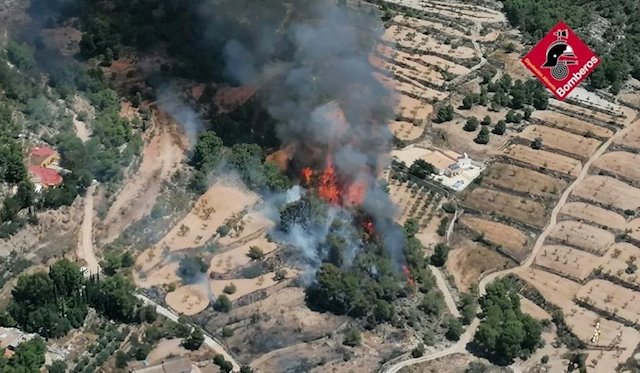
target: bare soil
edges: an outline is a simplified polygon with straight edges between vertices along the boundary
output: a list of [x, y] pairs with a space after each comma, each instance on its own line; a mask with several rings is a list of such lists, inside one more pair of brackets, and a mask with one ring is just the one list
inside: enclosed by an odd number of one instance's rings
[[581, 162], [575, 159], [562, 155], [542, 150], [535, 150], [528, 146], [517, 144], [513, 144], [506, 148], [504, 154], [511, 158], [531, 165], [538, 168], [543, 168], [563, 173], [575, 177], [581, 172]]
[[491, 164], [482, 180], [486, 184], [518, 192], [541, 196], [545, 198], [554, 199], [558, 198], [567, 185], [567, 183], [561, 179], [550, 176], [525, 168], [513, 165], [501, 163]]
[[636, 126], [634, 128], [620, 137], [615, 140], [614, 143], [637, 151], [640, 150], [640, 126]]
[[640, 249], [632, 244], [624, 242], [620, 242], [611, 246], [607, 254], [601, 258], [600, 266], [603, 272], [607, 274], [618, 278], [630, 284], [640, 285], [640, 280], [637, 273], [627, 273], [626, 270], [629, 262], [633, 262], [638, 258], [640, 258]]
[[578, 249], [567, 246], [557, 245], [545, 245], [541, 250], [540, 254], [536, 256], [535, 264], [569, 276], [575, 279], [582, 280], [586, 278], [600, 262], [600, 257]]
[[599, 255], [604, 255], [610, 245], [614, 243], [615, 239], [614, 234], [605, 230], [581, 222], [566, 220], [558, 223], [554, 228], [549, 237], [559, 240], [564, 244], [596, 253]]
[[558, 149], [585, 159], [589, 157], [598, 147], [601, 143], [599, 140], [578, 135], [554, 128], [538, 125], [528, 125], [525, 129], [519, 136], [523, 138], [531, 141], [537, 138], [541, 138], [544, 146], [553, 149]]
[[474, 217], [464, 216], [458, 221], [462, 224], [472, 230], [483, 234], [485, 239], [492, 243], [500, 246], [516, 257], [521, 259], [525, 258], [529, 251], [527, 248], [528, 240], [527, 235], [521, 231], [513, 227], [501, 223]]
[[535, 288], [541, 293], [546, 300], [564, 309], [570, 309], [574, 306], [573, 299], [581, 287], [579, 283], [573, 281], [540, 269], [530, 268], [518, 272], [518, 276]]
[[573, 192], [574, 195], [587, 200], [600, 203], [606, 206], [611, 206], [620, 210], [631, 209], [637, 209], [640, 205], [640, 189], [631, 186], [623, 182], [607, 176], [591, 175], [585, 178], [575, 189]]
[[577, 296], [578, 298], [595, 307], [608, 313], [612, 313], [624, 319], [634, 323], [640, 323], [640, 304], [637, 300], [639, 297], [637, 293], [630, 289], [622, 287], [605, 280], [596, 279], [590, 281], [582, 287]]
[[592, 134], [598, 137], [610, 138], [614, 132], [606, 127], [599, 126], [577, 118], [548, 110], [543, 110], [541, 111], [537, 110], [532, 113], [532, 118], [543, 120], [551, 126], [566, 130], [581, 135]]
[[167, 294], [165, 300], [168, 305], [179, 314], [183, 314], [189, 316], [197, 314], [204, 310], [209, 304], [210, 299], [208, 290], [205, 284], [196, 284], [190, 285], [182, 286]]
[[640, 158], [640, 154], [636, 154], [628, 152], [610, 152], [604, 154], [593, 163], [593, 166], [602, 170], [624, 177], [625, 179], [640, 182]]
[[480, 244], [467, 239], [464, 239], [461, 243], [454, 245], [453, 250], [450, 251], [446, 266], [447, 270], [454, 276], [456, 287], [461, 291], [469, 291], [473, 285], [476, 285], [480, 277], [486, 272], [510, 268], [516, 265], [514, 261], [500, 254], [495, 250], [487, 248]]
[[561, 214], [571, 217], [577, 220], [594, 223], [607, 227], [620, 230], [624, 230], [626, 226], [625, 218], [621, 215], [609, 210], [607, 210], [592, 204], [581, 202], [569, 202], [564, 205], [561, 210]]
[[546, 206], [540, 202], [498, 191], [486, 189], [481, 187], [473, 190], [464, 201], [464, 204], [472, 208], [480, 210], [490, 214], [495, 213], [526, 223], [539, 227], [543, 227], [546, 223], [548, 215]]
[[164, 181], [168, 180], [180, 166], [185, 154], [184, 142], [177, 130], [178, 125], [171, 120], [167, 115], [154, 110], [152, 118], [154, 127], [151, 137], [142, 154], [142, 160], [137, 172], [129, 176], [110, 207], [101, 225], [104, 231], [103, 242], [109, 243], [119, 236], [124, 229], [140, 219], [151, 211]]

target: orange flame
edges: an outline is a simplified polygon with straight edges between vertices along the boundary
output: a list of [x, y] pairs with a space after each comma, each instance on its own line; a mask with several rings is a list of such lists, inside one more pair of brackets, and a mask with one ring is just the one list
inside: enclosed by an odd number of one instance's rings
[[326, 166], [320, 178], [320, 184], [318, 188], [318, 193], [321, 198], [333, 204], [339, 204], [340, 200], [340, 189], [337, 184], [337, 179], [335, 170], [331, 156], [327, 157]]
[[363, 223], [363, 227], [365, 231], [369, 236], [373, 235], [375, 229], [374, 225], [372, 221], [367, 221]]
[[357, 180], [348, 187], [344, 200], [344, 205], [361, 205], [364, 200], [365, 195], [367, 186], [363, 180]]
[[415, 282], [412, 276], [411, 275], [409, 268], [405, 265], [403, 267], [403, 272], [407, 279], [407, 285], [413, 289], [415, 288]]
[[310, 185], [311, 183], [311, 179], [313, 175], [313, 170], [309, 167], [305, 167], [302, 171], [302, 177], [305, 184], [306, 185]]

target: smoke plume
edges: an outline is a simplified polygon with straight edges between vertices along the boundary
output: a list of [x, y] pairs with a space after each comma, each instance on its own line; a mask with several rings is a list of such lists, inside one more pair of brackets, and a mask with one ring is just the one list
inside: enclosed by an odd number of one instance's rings
[[[292, 165], [297, 168], [308, 167], [319, 170], [331, 164], [341, 185], [359, 185], [363, 190], [363, 199], [359, 204], [373, 219], [377, 233], [383, 238], [385, 248], [398, 267], [403, 260], [404, 236], [398, 226], [392, 223], [394, 208], [388, 196], [376, 182], [378, 173], [384, 168], [392, 137], [386, 125], [393, 115], [392, 92], [375, 78], [368, 57], [384, 29], [376, 10], [358, 2], [359, 9], [355, 9], [345, 1], [318, 0], [314, 1], [302, 0], [211, 0], [200, 10], [210, 29], [208, 33], [214, 43], [224, 43], [227, 72], [242, 85], [261, 86], [260, 99], [269, 112], [278, 122], [277, 133], [283, 144], [291, 149]], [[321, 239], [329, 230], [330, 222], [318, 232], [291, 230], [289, 243], [299, 248], [304, 253], [311, 253]], [[311, 254], [305, 254], [315, 267], [320, 261]]]

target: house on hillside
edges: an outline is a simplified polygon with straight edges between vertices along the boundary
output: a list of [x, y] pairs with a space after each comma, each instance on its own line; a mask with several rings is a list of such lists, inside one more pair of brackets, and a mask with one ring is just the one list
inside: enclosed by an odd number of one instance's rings
[[417, 160], [422, 160], [432, 165], [435, 171], [431, 178], [443, 185], [455, 191], [461, 191], [473, 181], [480, 173], [484, 168], [484, 164], [472, 160], [467, 153], [461, 154], [450, 150], [433, 147], [426, 148], [414, 145], [410, 145], [405, 148], [400, 150], [394, 150], [391, 154], [395, 161], [409, 167]]
[[63, 179], [59, 171], [58, 163], [60, 159], [59, 153], [51, 147], [45, 146], [34, 146], [31, 151], [28, 158], [29, 160], [28, 169], [32, 182], [35, 186], [37, 193], [44, 189], [60, 186], [62, 183]]

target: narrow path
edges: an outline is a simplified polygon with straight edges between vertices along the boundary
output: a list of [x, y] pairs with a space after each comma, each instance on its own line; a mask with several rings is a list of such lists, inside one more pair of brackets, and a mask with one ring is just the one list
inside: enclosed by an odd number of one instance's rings
[[84, 215], [79, 237], [79, 241], [77, 249], [77, 257], [86, 261], [86, 267], [90, 274], [96, 274], [100, 273], [100, 267], [95, 254], [92, 231], [93, 229], [93, 195], [96, 189], [96, 184], [93, 184], [87, 188], [84, 204]]
[[[583, 166], [581, 172], [571, 185], [566, 189], [552, 211], [550, 219], [544, 230], [537, 239], [531, 252], [526, 260], [519, 266], [509, 269], [492, 273], [481, 279], [479, 283], [479, 295], [483, 296], [486, 292], [487, 285], [494, 280], [504, 276], [524, 270], [530, 267], [540, 249], [543, 245], [546, 238], [554, 228], [556, 224], [558, 215], [570, 194], [587, 175], [591, 164], [604, 153], [615, 140], [632, 129], [636, 125], [640, 124], [640, 120], [638, 120], [639, 113], [628, 126], [619, 131], [605, 142], [589, 159]], [[480, 320], [476, 317], [468, 327], [457, 343], [444, 350], [425, 356], [418, 358], [405, 360], [387, 368], [384, 373], [395, 373], [404, 367], [421, 363], [456, 353], [462, 353], [466, 352], [466, 346], [472, 339], [476, 331], [480, 324]]]
[[[205, 337], [204, 344], [215, 351], [215, 352], [223, 355], [226, 360], [231, 362], [233, 366], [233, 372], [237, 372], [240, 370], [240, 366], [236, 359], [230, 354], [222, 344], [207, 332], [203, 331]], [[146, 296], [138, 293], [136, 297], [141, 300], [146, 304], [155, 306], [158, 314], [162, 315], [175, 322], [178, 322], [179, 315], [159, 304], [154, 301]]]
[[441, 270], [435, 266], [429, 265], [429, 267], [434, 276], [436, 280], [436, 283], [441, 292], [442, 292], [445, 303], [449, 311], [455, 318], [459, 318], [461, 316], [451, 293], [447, 284], [447, 282]]

